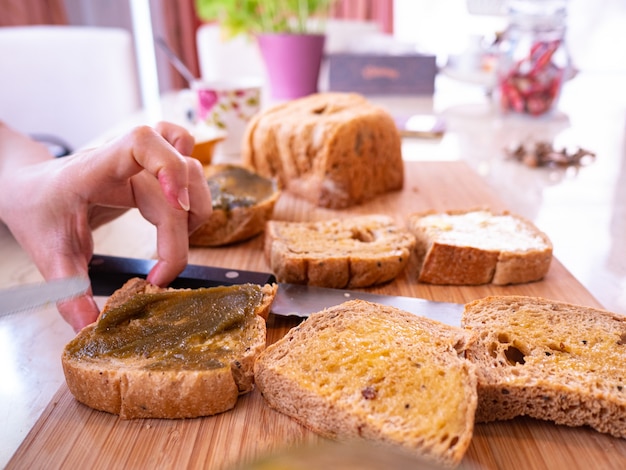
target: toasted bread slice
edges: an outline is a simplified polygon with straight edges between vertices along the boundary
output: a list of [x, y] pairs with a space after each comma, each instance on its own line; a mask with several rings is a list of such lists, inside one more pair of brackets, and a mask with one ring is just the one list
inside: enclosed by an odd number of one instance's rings
[[466, 305], [462, 320], [463, 327], [476, 334], [467, 349], [467, 357], [477, 365], [479, 402], [476, 417], [477, 421], [505, 420], [524, 415], [570, 426], [588, 425], [599, 431], [626, 438], [626, 377], [623, 372], [626, 361], [626, 317], [602, 310], [540, 298], [519, 296], [494, 296], [474, 301]]
[[458, 463], [462, 458], [471, 440], [477, 399], [474, 365], [462, 357], [464, 347], [470, 336], [466, 331], [390, 307], [358, 300], [353, 300], [314, 314], [261, 354], [255, 364], [255, 382], [270, 406], [324, 436], [341, 440], [364, 439], [398, 446], [417, 455], [448, 465]]
[[529, 221], [519, 216], [507, 212], [497, 213], [486, 210], [431, 212], [411, 214], [408, 218], [408, 228], [416, 238], [416, 251], [421, 263], [418, 280], [425, 283], [459, 285], [474, 285], [490, 283], [499, 285], [523, 283], [540, 280], [547, 274], [552, 258], [552, 245], [548, 237]]
[[253, 362], [265, 347], [266, 335], [265, 321], [277, 286], [241, 285], [193, 290], [162, 289], [136, 277], [112, 295], [95, 323], [84, 328], [64, 349], [62, 363], [68, 388], [77, 400], [90, 407], [118, 415], [123, 419], [142, 418], [187, 418], [216, 414], [234, 407], [239, 395], [253, 389]]
[[291, 222], [271, 220], [267, 223], [265, 237], [265, 254], [272, 271], [280, 282], [286, 282], [336, 288], [348, 288], [365, 287], [391, 281], [404, 269], [408, 262], [415, 243], [414, 237], [407, 231], [396, 226], [393, 218], [383, 215], [364, 215], [314, 222]]
[[249, 239], [259, 234], [264, 230], [266, 221], [270, 219], [281, 193], [275, 181], [261, 176], [252, 170], [243, 166], [231, 164], [216, 164], [205, 167], [205, 174], [211, 191], [212, 201], [212, 214], [205, 223], [190, 234], [189, 241], [191, 245], [216, 247], [231, 244]]

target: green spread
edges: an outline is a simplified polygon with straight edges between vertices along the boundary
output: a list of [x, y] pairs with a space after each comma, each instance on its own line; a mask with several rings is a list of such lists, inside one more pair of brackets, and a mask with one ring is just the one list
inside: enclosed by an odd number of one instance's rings
[[261, 286], [250, 284], [179, 291], [170, 291], [148, 294], [138, 294], [124, 304], [106, 311], [89, 335], [81, 335], [68, 344], [68, 352], [79, 358], [109, 357], [119, 359], [138, 357], [148, 359], [148, 368], [161, 369], [175, 367], [185, 369], [206, 369], [223, 367], [224, 361], [243, 340], [248, 319], [252, 318], [263, 297]]
[[275, 182], [237, 165], [228, 165], [224, 169], [209, 177], [207, 179], [211, 193], [213, 209], [231, 210], [236, 207], [248, 207], [269, 198], [276, 190]]

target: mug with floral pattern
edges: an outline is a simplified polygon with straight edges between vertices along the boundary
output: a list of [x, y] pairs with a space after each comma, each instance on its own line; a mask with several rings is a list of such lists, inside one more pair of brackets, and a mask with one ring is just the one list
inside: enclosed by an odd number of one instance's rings
[[196, 93], [196, 117], [199, 122], [225, 132], [227, 137], [220, 145], [222, 153], [230, 155], [239, 154], [241, 150], [242, 141], [248, 121], [260, 110], [262, 85], [252, 80], [235, 80], [231, 81], [219, 81], [211, 82], [197, 81], [192, 85]]

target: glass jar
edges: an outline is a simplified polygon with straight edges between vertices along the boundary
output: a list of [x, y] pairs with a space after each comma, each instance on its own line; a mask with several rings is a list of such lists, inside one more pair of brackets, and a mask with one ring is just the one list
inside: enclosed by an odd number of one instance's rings
[[567, 0], [508, 0], [508, 25], [501, 38], [498, 49], [497, 74], [497, 98], [502, 111], [535, 116], [543, 115], [553, 110], [557, 102], [563, 82], [569, 72], [570, 60], [565, 41]]

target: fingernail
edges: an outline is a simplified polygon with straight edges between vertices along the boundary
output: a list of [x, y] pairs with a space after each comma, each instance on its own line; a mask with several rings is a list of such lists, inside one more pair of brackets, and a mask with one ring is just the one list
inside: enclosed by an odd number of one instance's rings
[[188, 211], [190, 210], [190, 204], [188, 188], [185, 187], [180, 190], [178, 194], [178, 202], [180, 206], [183, 210]]

